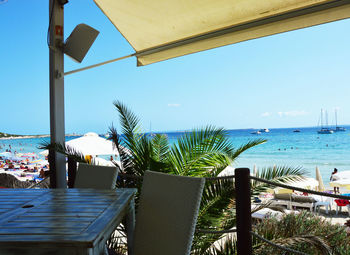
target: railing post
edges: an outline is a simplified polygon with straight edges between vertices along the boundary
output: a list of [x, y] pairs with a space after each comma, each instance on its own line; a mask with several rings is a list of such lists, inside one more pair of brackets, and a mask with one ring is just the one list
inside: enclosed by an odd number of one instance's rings
[[251, 212], [251, 207], [250, 184], [250, 172], [249, 168], [236, 168], [235, 171], [235, 176], [236, 198], [236, 223], [237, 233], [237, 255], [252, 255], [252, 237], [250, 233], [252, 229]]
[[74, 188], [74, 185], [76, 176], [77, 166], [77, 162], [73, 159], [69, 157], [68, 158], [68, 188]]

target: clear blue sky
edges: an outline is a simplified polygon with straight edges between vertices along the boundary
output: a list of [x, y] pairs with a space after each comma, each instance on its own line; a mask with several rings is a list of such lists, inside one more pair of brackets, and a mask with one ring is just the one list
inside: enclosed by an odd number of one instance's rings
[[[143, 67], [136, 67], [136, 59], [129, 59], [65, 77], [65, 97], [66, 133], [74, 132], [81, 133], [92, 131], [104, 133], [112, 123], [118, 126], [118, 117], [113, 105], [113, 100], [121, 100], [130, 107], [141, 119], [145, 131], [149, 131], [151, 121], [153, 131], [185, 130], [210, 124], [230, 129], [316, 126], [321, 108], [328, 109], [332, 123], [334, 108], [339, 108], [338, 119], [342, 124], [350, 124], [350, 32], [350, 20], [345, 20], [315, 27], [272, 36], [215, 49]], [[0, 119], [0, 132], [23, 134], [49, 134], [49, 52], [46, 42], [48, 22], [48, 0], [29, 0], [21, 1], [10, 0], [0, 6], [1, 35], [0, 50], [1, 80]], [[65, 59], [65, 71], [70, 70], [132, 53], [132, 48], [91, 0], [71, 0], [65, 7], [65, 38], [78, 23], [85, 23], [99, 30], [100, 34], [82, 64], [77, 64], [68, 58]]]

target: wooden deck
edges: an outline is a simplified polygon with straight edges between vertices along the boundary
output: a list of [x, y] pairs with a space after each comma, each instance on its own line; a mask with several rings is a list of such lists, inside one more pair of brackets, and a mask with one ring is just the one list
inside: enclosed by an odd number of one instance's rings
[[[0, 191], [0, 254], [102, 254], [105, 242], [124, 217], [127, 216], [129, 227], [129, 235], [133, 234], [134, 214], [133, 198], [136, 190], [132, 189], [102, 190], [82, 189], [5, 189]], [[132, 236], [128, 237], [132, 240]]]

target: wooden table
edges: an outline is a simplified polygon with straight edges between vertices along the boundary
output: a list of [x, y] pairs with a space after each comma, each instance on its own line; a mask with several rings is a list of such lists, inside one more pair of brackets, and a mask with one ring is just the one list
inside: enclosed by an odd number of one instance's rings
[[[100, 190], [86, 189], [2, 189], [0, 193], [0, 254], [104, 254], [106, 241], [125, 216], [128, 238], [128, 244], [132, 243], [134, 224], [134, 199], [135, 189]], [[130, 255], [133, 247], [128, 245]]]

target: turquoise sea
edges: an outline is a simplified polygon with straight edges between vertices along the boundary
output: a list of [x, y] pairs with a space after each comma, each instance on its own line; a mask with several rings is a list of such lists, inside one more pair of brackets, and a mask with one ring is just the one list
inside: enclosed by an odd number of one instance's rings
[[[259, 168], [277, 165], [300, 166], [307, 170], [310, 177], [315, 177], [315, 169], [318, 165], [326, 185], [329, 181], [330, 174], [335, 167], [340, 171], [350, 170], [350, 126], [346, 126], [347, 131], [330, 134], [317, 134], [318, 128], [297, 128], [302, 132], [298, 133], [294, 133], [295, 128], [290, 128], [270, 129], [270, 133], [262, 133], [259, 135], [250, 134], [253, 130], [249, 129], [239, 130], [229, 130], [228, 133], [234, 145], [238, 147], [242, 144], [254, 139], [261, 138], [268, 139], [267, 143], [255, 147], [242, 154], [240, 158], [234, 163], [233, 167], [248, 167], [253, 169], [254, 164]], [[11, 145], [12, 151], [23, 152], [34, 152], [39, 153], [38, 145], [44, 141], [48, 141], [49, 138], [29, 138], [25, 139], [0, 140], [0, 152], [6, 150]], [[180, 132], [168, 132], [167, 135], [170, 142], [174, 142], [182, 133]], [[67, 137], [67, 141], [75, 138], [77, 137]]]

